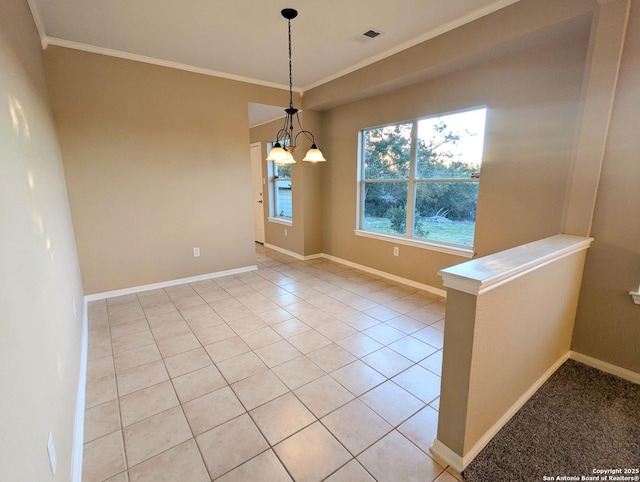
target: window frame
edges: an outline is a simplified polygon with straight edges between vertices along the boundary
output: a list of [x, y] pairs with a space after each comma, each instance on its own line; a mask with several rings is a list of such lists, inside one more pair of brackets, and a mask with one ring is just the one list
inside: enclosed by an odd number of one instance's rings
[[[361, 129], [358, 133], [358, 142], [357, 157], [358, 161], [357, 176], [357, 202], [355, 235], [390, 242], [447, 253], [470, 258], [474, 257], [475, 235], [474, 228], [474, 244], [469, 246], [413, 236], [415, 229], [414, 225], [416, 194], [417, 187], [421, 184], [438, 183], [475, 183], [479, 184], [479, 177], [461, 178], [418, 178], [417, 167], [418, 123], [423, 120], [437, 118], [477, 110], [484, 109], [486, 114], [487, 107], [483, 105], [470, 108], [421, 117], [415, 119], [393, 122]], [[364, 160], [364, 150], [365, 132], [373, 129], [397, 126], [404, 124], [411, 124], [411, 130], [408, 178], [396, 179], [365, 179], [364, 174], [365, 167]], [[386, 232], [364, 227], [366, 185], [376, 183], [407, 183], [406, 220], [406, 230], [405, 234]]]
[[[293, 226], [293, 184], [293, 169], [291, 169], [291, 176], [284, 178], [277, 175], [279, 165], [274, 161], [267, 161], [268, 165], [269, 211], [268, 221], [273, 223], [282, 224], [289, 226]], [[291, 217], [283, 216], [278, 215], [279, 202], [280, 198], [278, 192], [277, 181], [289, 181], [292, 195], [291, 210]], [[267, 143], [267, 152], [269, 152], [274, 142]]]

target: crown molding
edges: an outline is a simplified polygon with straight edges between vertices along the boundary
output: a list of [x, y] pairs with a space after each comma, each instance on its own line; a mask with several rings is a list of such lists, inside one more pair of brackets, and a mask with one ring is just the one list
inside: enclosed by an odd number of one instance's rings
[[[44, 49], [52, 45], [135, 61], [211, 76], [253, 84], [283, 90], [289, 90], [289, 85], [265, 81], [209, 69], [117, 50], [100, 47], [47, 35], [46, 29], [38, 10], [36, 0], [26, 0], [29, 6]], [[302, 97], [306, 91], [332, 81], [440, 35], [515, 3], [521, 0], [497, 0], [492, 3], [465, 16], [450, 22], [401, 44], [362, 61], [332, 75], [319, 80], [305, 87], [293, 87], [293, 91], [297, 93]], [[597, 0], [602, 4], [613, 0]]]
[[27, 0], [28, 5], [32, 15], [40, 40], [42, 48], [45, 49], [46, 47], [45, 39], [46, 37], [46, 30], [38, 9], [35, 0]]
[[[284, 90], [289, 90], [288, 85], [264, 81], [263, 80], [246, 77], [180, 63], [117, 50], [105, 48], [45, 35], [42, 39], [43, 50], [50, 45], [94, 53], [139, 62], [205, 75], [257, 85]], [[294, 87], [293, 91], [300, 93], [300, 89]]]

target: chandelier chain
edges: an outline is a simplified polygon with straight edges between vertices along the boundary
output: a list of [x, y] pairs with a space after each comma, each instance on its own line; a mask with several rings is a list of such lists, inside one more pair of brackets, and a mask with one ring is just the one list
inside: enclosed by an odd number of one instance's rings
[[288, 19], [288, 45], [289, 67], [289, 84], [290, 102], [289, 107], [293, 109], [292, 90], [292, 51], [291, 28], [291, 21], [292, 20]]
[[[291, 164], [296, 162], [291, 154], [297, 149], [297, 139], [301, 134], [311, 142], [311, 147], [303, 159], [303, 161], [314, 162], [321, 162], [325, 161], [324, 157], [316, 145], [315, 138], [311, 132], [304, 129], [299, 117], [299, 110], [294, 107], [293, 102], [292, 48], [292, 43], [291, 20], [296, 17], [298, 12], [294, 9], [288, 8], [281, 10], [281, 15], [288, 20], [288, 50], [289, 72], [289, 106], [285, 111], [286, 114], [283, 127], [277, 132], [276, 141], [266, 161], [273, 161], [277, 163]], [[294, 137], [294, 116], [300, 131]]]

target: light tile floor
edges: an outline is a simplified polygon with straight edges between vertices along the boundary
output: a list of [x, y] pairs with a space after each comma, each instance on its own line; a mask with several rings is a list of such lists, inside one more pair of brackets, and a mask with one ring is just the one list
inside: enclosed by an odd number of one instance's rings
[[454, 482], [461, 477], [430, 459], [429, 447], [436, 435], [445, 302], [430, 294], [325, 260], [299, 261], [256, 244], [257, 271], [93, 302], [89, 306], [89, 340], [83, 481], [291, 481], [389, 481]]

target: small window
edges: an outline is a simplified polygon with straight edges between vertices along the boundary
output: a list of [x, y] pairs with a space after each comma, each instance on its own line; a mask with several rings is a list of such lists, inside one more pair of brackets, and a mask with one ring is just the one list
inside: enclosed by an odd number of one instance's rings
[[432, 242], [466, 248], [473, 246], [477, 200], [483, 145], [486, 108], [473, 110], [363, 130], [361, 134], [361, 164], [359, 188], [359, 230], [393, 236], [424, 243]]
[[289, 224], [292, 222], [292, 185], [291, 164], [278, 164], [268, 160], [270, 202], [270, 219], [277, 221], [282, 221]]

